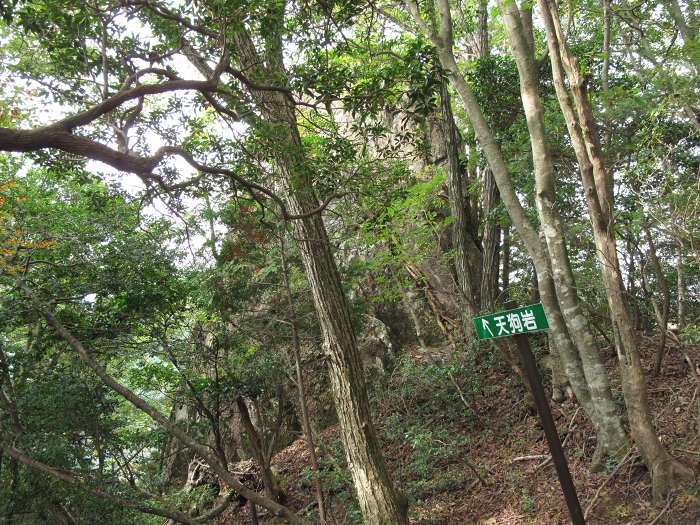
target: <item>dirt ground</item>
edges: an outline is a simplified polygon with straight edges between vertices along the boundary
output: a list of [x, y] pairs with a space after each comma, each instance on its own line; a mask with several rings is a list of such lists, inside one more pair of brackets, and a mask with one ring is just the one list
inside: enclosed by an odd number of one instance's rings
[[[549, 525], [570, 523], [554, 466], [542, 463], [548, 456], [548, 448], [537, 418], [523, 401], [514, 404], [505, 389], [509, 379], [494, 377], [492, 382], [504, 384], [502, 391], [479, 401], [478, 412], [479, 426], [491, 432], [481, 432], [472, 425], [459, 430], [470, 436], [469, 444], [463, 447], [462, 458], [438, 465], [440, 474], [461, 473], [464, 482], [447, 490], [429, 495], [410, 509], [411, 524]], [[700, 524], [700, 502], [697, 484], [678, 488], [668, 501], [655, 506], [651, 503], [650, 478], [634, 449], [620, 465], [612, 463], [599, 474], [589, 471], [589, 460], [595, 444], [591, 426], [577, 404], [571, 400], [553, 406], [553, 413], [562, 439], [581, 504], [591, 525], [673, 524], [671, 525]], [[697, 471], [700, 464], [700, 441], [697, 430], [697, 384], [680, 350], [671, 343], [661, 376], [652, 378], [651, 369], [658, 338], [640, 336], [644, 362], [646, 367], [650, 401], [656, 427], [663, 443], [674, 456]], [[306, 481], [309, 465], [307, 448], [304, 440], [297, 440], [274, 457], [274, 465], [287, 495], [286, 504], [300, 513], [312, 509], [315, 503], [310, 482]], [[384, 453], [394, 480], [400, 487], [410, 481], [407, 465], [412, 453], [411, 445], [385, 439]], [[347, 513], [350, 503], [349, 488], [346, 494], [328, 494], [331, 505], [332, 523], [358, 523], [357, 518]], [[251, 523], [247, 504], [244, 508], [233, 507], [218, 519], [221, 525]], [[606, 353], [615, 397], [621, 397], [615, 357], [610, 349]], [[319, 440], [322, 455], [326, 444], [338, 440], [338, 428], [332, 427], [323, 432]], [[700, 345], [682, 349], [695, 361], [700, 360]], [[264, 512], [258, 509], [260, 523], [275, 523]]]

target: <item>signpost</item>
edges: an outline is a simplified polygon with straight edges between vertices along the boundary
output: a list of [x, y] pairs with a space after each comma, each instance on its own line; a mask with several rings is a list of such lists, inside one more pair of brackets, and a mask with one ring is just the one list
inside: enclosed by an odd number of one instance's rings
[[502, 337], [514, 337], [524, 371], [530, 385], [530, 389], [534, 399], [548, 443], [573, 525], [585, 525], [585, 521], [553, 418], [544, 391], [530, 346], [527, 334], [540, 331], [547, 330], [549, 325], [541, 303], [474, 318], [473, 322], [479, 341]]

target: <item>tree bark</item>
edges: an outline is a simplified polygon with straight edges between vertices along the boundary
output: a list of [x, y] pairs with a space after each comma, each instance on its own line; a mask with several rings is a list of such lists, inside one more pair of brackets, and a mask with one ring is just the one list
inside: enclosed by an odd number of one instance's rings
[[508, 299], [508, 290], [510, 283], [510, 225], [506, 225], [502, 230], [501, 261], [501, 275], [500, 279], [501, 283], [501, 301], [505, 303]]
[[598, 444], [593, 462], [594, 468], [599, 468], [606, 452], [619, 458], [627, 452], [628, 442], [613, 400], [605, 367], [581, 306], [566, 247], [564, 227], [556, 205], [553, 162], [547, 144], [547, 137], [544, 126], [544, 110], [539, 94], [537, 67], [533, 53], [516, 4], [512, 2], [507, 5], [501, 0], [499, 3], [504, 12], [504, 19], [519, 74], [521, 97], [526, 116], [534, 164], [537, 208], [551, 262], [557, 297], [569, 331], [577, 346], [586, 380], [590, 391], [594, 412], [592, 419], [598, 433]]
[[428, 335], [421, 317], [422, 304], [417, 292], [412, 285], [409, 285], [403, 289], [402, 301], [411, 319], [419, 346], [424, 350], [428, 347], [426, 335]]
[[609, 90], [609, 76], [610, 54], [611, 21], [610, 7], [611, 0], [603, 0], [603, 25], [604, 29], [603, 54], [603, 63], [601, 81], [602, 79], [602, 90], [607, 93]]
[[488, 56], [490, 53], [490, 48], [488, 30], [488, 0], [479, 0], [477, 11], [477, 56], [482, 57]]
[[498, 204], [500, 197], [491, 169], [487, 167], [483, 172], [483, 220], [482, 255], [481, 290], [480, 294], [482, 310], [490, 311], [494, 309], [498, 294], [499, 259], [501, 249], [500, 242], [501, 228], [493, 216], [494, 210]]
[[[498, 281], [500, 246], [500, 226], [492, 214], [500, 201], [500, 196], [491, 169], [487, 166], [482, 172], [482, 219], [483, 223], [482, 246], [482, 258], [480, 292], [481, 310], [492, 311], [495, 307], [498, 294]], [[478, 46], [477, 55], [480, 59], [490, 55], [490, 47], [488, 29], [488, 0], [479, 0], [477, 11], [478, 16], [477, 21]]]
[[327, 520], [320, 475], [320, 471], [310, 417], [308, 410], [301, 359], [301, 344], [298, 329], [297, 318], [289, 280], [289, 270], [285, 251], [284, 234], [280, 234], [280, 249], [283, 279], [289, 311], [288, 318], [292, 333], [292, 355], [294, 362], [296, 381], [300, 407], [302, 427], [309, 452], [311, 465], [315, 473], [314, 486], [319, 515], [319, 525], [325, 525]]
[[[367, 523], [407, 524], [407, 500], [394, 489], [381, 453], [381, 449], [372, 420], [365, 382], [365, 377], [348, 306], [322, 218], [319, 213], [308, 213], [319, 208], [319, 202], [313, 188], [312, 169], [304, 153], [297, 125], [294, 102], [282, 91], [250, 89], [268, 125], [269, 139], [275, 146], [274, 150], [277, 167], [288, 190], [290, 212], [303, 217], [293, 223], [307, 278], [309, 282], [329, 364], [332, 390], [348, 464], [364, 519]], [[278, 82], [287, 78], [283, 63], [281, 41], [272, 40], [266, 45], [267, 53], [263, 61], [244, 28], [239, 28], [234, 37], [237, 56], [241, 69]]]
[[[613, 179], [606, 170], [591, 106], [577, 62], [564, 43], [557, 6], [547, 0], [539, 0], [544, 19], [556, 90], [559, 101], [579, 164], [607, 296], [612, 319], [616, 347], [621, 373], [623, 389], [632, 435], [652, 476], [653, 498], [658, 501], [666, 497], [672, 488], [676, 477], [685, 477], [690, 474], [688, 469], [673, 459], [662, 446], [654, 429], [648, 403], [644, 375], [636, 339], [625, 301], [622, 277], [616, 247], [613, 207]], [[564, 73], [569, 81], [576, 107], [574, 113], [563, 81]]]
[[481, 266], [481, 252], [469, 232], [474, 232], [476, 228], [471, 223], [471, 214], [469, 210], [469, 201], [465, 199], [463, 191], [465, 184], [465, 175], [459, 159], [458, 142], [458, 136], [452, 112], [447, 82], [443, 80], [441, 84], [441, 100], [448, 165], [447, 187], [450, 210], [453, 219], [452, 226], [452, 242], [455, 254], [454, 258], [456, 274], [464, 309], [462, 322], [465, 335], [469, 336], [473, 335], [472, 319], [479, 314], [480, 308], [479, 290], [480, 282], [479, 276], [474, 269]]
[[670, 14], [677, 26], [682, 38], [686, 44], [695, 39], [697, 31], [695, 18], [693, 15], [693, 7], [690, 7], [691, 16], [689, 22], [687, 21], [683, 12], [677, 0], [665, 0], [664, 4], [666, 4]]
[[686, 317], [687, 287], [685, 280], [685, 271], [683, 265], [684, 263], [683, 248], [682, 244], [679, 240], [677, 250], [677, 318], [678, 332], [682, 331], [685, 325]]
[[658, 323], [661, 334], [660, 342], [655, 356], [654, 371], [654, 375], [658, 375], [661, 371], [665, 350], [670, 309], [670, 290], [663, 271], [651, 233], [648, 227], [644, 226], [645, 233], [649, 247], [649, 256], [654, 272], [658, 290], [661, 296], [661, 307], [658, 314]]

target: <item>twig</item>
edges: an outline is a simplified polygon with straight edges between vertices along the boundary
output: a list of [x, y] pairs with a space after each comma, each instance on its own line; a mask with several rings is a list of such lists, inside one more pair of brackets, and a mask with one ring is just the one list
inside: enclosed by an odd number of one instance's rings
[[520, 456], [515, 458], [511, 460], [511, 464], [513, 463], [526, 461], [539, 460], [544, 459], [549, 457], [549, 455], [545, 454], [540, 454], [542, 455], [538, 455]]
[[602, 490], [615, 476], [624, 465], [634, 457], [634, 449], [630, 449], [630, 451], [624, 456], [622, 460], [615, 468], [601, 485], [598, 489], [590, 502], [586, 508], [584, 515], [584, 519], [588, 519], [587, 518], [590, 512], [593, 508]]
[[455, 387], [461, 400], [468, 412], [472, 413], [480, 426], [484, 426], [483, 422], [477, 413], [474, 409], [467, 401], [460, 386], [452, 373], [449, 368], [447, 368], [448, 376], [451, 381]]
[[700, 455], [700, 451], [687, 450], [687, 449], [674, 448], [673, 450], [676, 451], [685, 453], [693, 455]]
[[475, 480], [475, 483], [478, 482], [485, 486], [488, 486], [488, 483], [482, 476], [479, 472], [476, 466], [467, 458], [463, 458], [468, 467], [470, 468], [477, 478], [477, 480]]
[[669, 509], [671, 505], [673, 499], [671, 494], [670, 493], [667, 499], [667, 502], [663, 509], [649, 525], [653, 525], [657, 524], [664, 515]]

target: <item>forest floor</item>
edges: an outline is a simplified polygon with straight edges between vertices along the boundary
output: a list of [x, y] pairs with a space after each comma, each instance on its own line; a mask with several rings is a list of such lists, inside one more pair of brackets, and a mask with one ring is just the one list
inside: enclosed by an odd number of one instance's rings
[[[542, 465], [549, 452], [538, 419], [524, 401], [523, 391], [506, 370], [490, 370], [486, 392], [472, 396], [455, 368], [447, 381], [424, 376], [406, 387], [405, 370], [392, 376], [384, 397], [377, 402], [378, 426], [384, 453], [394, 480], [409, 496], [411, 524], [548, 525], [570, 523], [554, 466]], [[570, 400], [553, 406], [553, 413], [562, 438], [580, 501], [590, 524], [700, 524], [700, 485], [680, 487], [669, 500], [656, 506], [651, 503], [649, 476], [635, 450], [621, 462], [609, 461], [602, 472], [592, 473], [588, 467], [595, 443], [591, 427], [578, 405]], [[654, 421], [664, 446], [677, 458], [696, 470], [700, 462], [700, 439], [695, 427], [697, 416], [697, 385], [680, 351], [670, 344], [660, 377], [652, 377], [651, 370], [658, 337], [640, 337]], [[337, 427], [326, 429], [319, 438], [324, 480], [331, 506], [332, 523], [361, 523], [344, 462]], [[315, 511], [306, 444], [301, 438], [277, 454], [273, 463], [288, 497], [287, 505], [312, 517]], [[220, 519], [220, 525], [251, 523], [247, 508], [230, 508]], [[606, 352], [615, 399], [622, 400], [615, 357], [610, 349]], [[430, 406], [451, 387], [451, 396], [444, 399], [459, 407], [446, 418], [440, 406]], [[425, 373], [431, 358], [413, 349], [409, 358]], [[696, 359], [700, 354], [700, 344], [683, 350]], [[260, 523], [274, 523], [260, 509]], [[452, 379], [462, 384], [458, 392]]]

